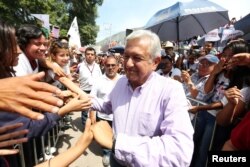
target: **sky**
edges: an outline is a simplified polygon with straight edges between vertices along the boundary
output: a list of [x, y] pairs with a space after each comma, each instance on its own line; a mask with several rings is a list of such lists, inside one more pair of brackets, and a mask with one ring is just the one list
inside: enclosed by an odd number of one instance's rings
[[[96, 41], [98, 42], [109, 36], [125, 30], [127, 29], [141, 27], [145, 26], [148, 21], [156, 12], [160, 10], [168, 7], [176, 3], [178, 0], [103, 0], [102, 6], [98, 7], [98, 18], [96, 19], [96, 23], [100, 29]], [[238, 20], [246, 15], [250, 12], [250, 0], [209, 0], [215, 3], [228, 10], [229, 18], [236, 17], [237, 21]], [[187, 2], [192, 0], [179, 0], [181, 2]]]

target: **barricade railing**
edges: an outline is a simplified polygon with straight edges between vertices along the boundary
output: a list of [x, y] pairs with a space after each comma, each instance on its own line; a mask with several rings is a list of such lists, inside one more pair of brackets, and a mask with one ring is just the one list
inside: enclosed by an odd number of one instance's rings
[[[193, 98], [187, 96], [186, 98], [188, 99], [192, 106], [197, 106], [206, 105], [208, 104], [204, 102]], [[197, 115], [196, 113], [193, 119], [194, 119], [194, 125], [195, 127]]]
[[[56, 148], [56, 145], [58, 141], [60, 136], [63, 132], [61, 129], [60, 125], [64, 124], [61, 122], [64, 120], [60, 120], [58, 124], [49, 131], [46, 135], [36, 138], [35, 138], [30, 141], [32, 146], [32, 150], [24, 150], [23, 145], [24, 144], [18, 144], [14, 147], [18, 147], [19, 151], [19, 155], [20, 163], [21, 167], [28, 167], [30, 166], [26, 164], [30, 164], [31, 162], [35, 163], [34, 165], [38, 164], [51, 158], [53, 153], [51, 150]], [[30, 151], [34, 154], [32, 158], [27, 160], [26, 156], [25, 158], [25, 153], [26, 151]], [[31, 161], [29, 162], [26, 161]], [[39, 150], [38, 148], [39, 146]]]
[[[192, 97], [187, 97], [187, 98], [193, 106], [195, 105], [197, 106], [206, 105], [209, 104], [202, 101], [196, 99], [190, 98]], [[211, 151], [212, 147], [213, 147], [215, 134], [217, 126], [217, 125], [216, 121], [215, 121], [213, 129], [212, 136], [210, 141], [209, 150], [207, 151]], [[193, 125], [195, 129], [197, 116], [198, 111], [195, 115], [194, 119], [195, 119], [194, 121], [194, 125]], [[206, 165], [207, 167], [207, 163], [206, 161]]]

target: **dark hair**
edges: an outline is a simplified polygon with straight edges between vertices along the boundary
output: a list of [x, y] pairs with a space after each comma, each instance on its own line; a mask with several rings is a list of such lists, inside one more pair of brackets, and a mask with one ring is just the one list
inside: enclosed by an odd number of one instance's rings
[[244, 53], [249, 52], [248, 44], [243, 40], [235, 40], [230, 42], [229, 42], [223, 50], [224, 51], [228, 49], [229, 49], [231, 50], [233, 55], [239, 53]]
[[9, 77], [13, 76], [10, 74], [14, 74], [13, 65], [14, 62], [16, 58], [17, 47], [17, 43], [15, 33], [15, 28], [4, 21], [1, 21], [0, 19], [0, 79]]
[[250, 68], [246, 66], [238, 66], [234, 68], [230, 71], [229, 80], [230, 80], [228, 88], [230, 88], [234, 86], [237, 86], [238, 89], [242, 89], [245, 86], [250, 86]]
[[216, 42], [210, 41], [206, 41], [206, 43], [208, 43], [212, 44], [212, 47], [214, 47], [215, 43]]
[[107, 57], [104, 63], [105, 65], [107, 61], [109, 59], [114, 59], [116, 61], [116, 65], [120, 64], [119, 63], [119, 62], [115, 56], [111, 55], [107, 56]]
[[96, 52], [94, 48], [92, 47], [88, 47], [85, 49], [85, 53], [86, 55], [87, 51], [94, 51], [95, 56], [96, 54]]
[[[237, 85], [238, 89], [242, 89], [243, 86], [246, 85], [250, 86], [249, 84], [250, 78], [250, 68], [246, 66], [236, 66], [230, 71], [229, 80], [230, 80], [229, 87], [230, 88]], [[240, 53], [244, 53], [249, 52], [249, 50], [248, 46], [246, 42], [242, 40], [234, 40], [236, 41], [231, 41], [224, 49], [224, 50], [229, 49], [231, 49], [233, 55]]]
[[60, 41], [65, 40], [68, 42], [69, 40], [70, 39], [66, 36], [61, 36], [58, 38]]
[[34, 25], [24, 25], [20, 27], [17, 31], [16, 36], [17, 34], [18, 43], [22, 51], [24, 52], [26, 47], [29, 43], [31, 39], [37, 39], [41, 37], [43, 35], [45, 38], [46, 36], [46, 34], [41, 30], [42, 29]]
[[164, 55], [166, 56], [162, 56], [161, 59], [164, 60], [164, 59], [168, 60], [173, 63], [173, 59], [168, 55]]

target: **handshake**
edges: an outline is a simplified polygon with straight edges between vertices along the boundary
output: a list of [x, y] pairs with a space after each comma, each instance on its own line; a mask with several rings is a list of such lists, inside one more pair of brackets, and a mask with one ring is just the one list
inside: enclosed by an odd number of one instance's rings
[[86, 144], [89, 145], [92, 141], [93, 139], [99, 144], [103, 147], [107, 148], [108, 149], [112, 149], [113, 145], [113, 133], [112, 129], [108, 123], [107, 121], [100, 121], [95, 123], [91, 125], [91, 120], [88, 118], [86, 122], [84, 131], [82, 135], [78, 140], [76, 144], [76, 146], [82, 147], [82, 146]]

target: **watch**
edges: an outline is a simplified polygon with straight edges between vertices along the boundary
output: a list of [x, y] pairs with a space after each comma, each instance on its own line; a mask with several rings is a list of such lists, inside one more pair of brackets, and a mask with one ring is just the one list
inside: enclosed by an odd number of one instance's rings
[[112, 151], [113, 154], [115, 154], [115, 148], [116, 142], [116, 138], [113, 138], [113, 142], [111, 151]]

